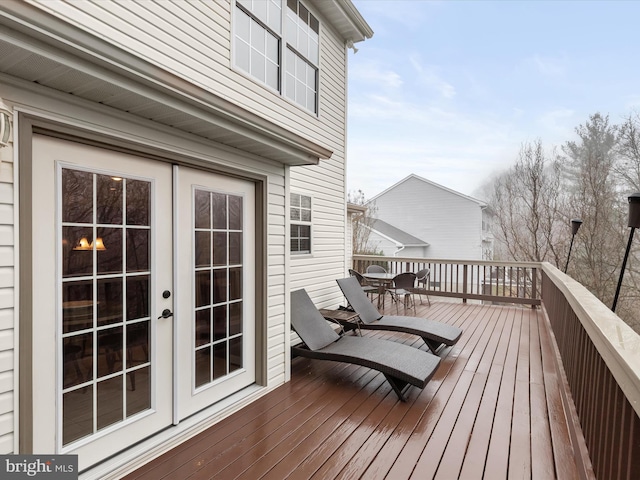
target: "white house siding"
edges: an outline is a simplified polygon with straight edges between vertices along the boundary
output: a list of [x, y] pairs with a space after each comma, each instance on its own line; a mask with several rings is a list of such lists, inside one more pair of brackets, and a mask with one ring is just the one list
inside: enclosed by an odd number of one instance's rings
[[426, 251], [429, 258], [469, 260], [482, 260], [482, 212], [479, 202], [447, 189], [425, 181], [415, 176], [411, 176], [374, 198], [378, 218], [429, 243]]
[[[267, 119], [295, 133], [320, 143], [333, 142], [327, 128], [332, 119], [332, 113], [326, 120], [323, 104], [317, 117], [232, 67], [232, 34], [233, 0], [185, 1], [181, 0], [104, 2], [45, 0], [27, 0], [42, 9], [131, 53], [169, 72]], [[343, 77], [345, 71], [332, 65], [334, 60], [326, 55], [326, 47], [322, 45], [321, 69], [328, 68], [330, 76]], [[331, 96], [333, 87], [327, 88], [327, 74], [321, 78], [321, 97]], [[326, 21], [321, 32], [321, 44], [326, 32]]]
[[320, 142], [326, 145], [334, 153], [329, 160], [322, 160], [318, 166], [291, 167], [291, 191], [312, 196], [312, 253], [308, 255], [291, 255], [291, 289], [305, 288], [318, 307], [335, 307], [345, 301], [335, 281], [345, 275], [346, 263], [345, 239], [346, 229], [345, 207], [346, 197], [345, 171], [346, 121], [346, 69], [347, 55], [343, 40], [331, 30], [318, 12], [312, 11], [321, 20], [320, 85], [320, 101], [319, 110], [323, 128], [320, 134]]
[[18, 363], [15, 357], [14, 312], [14, 229], [13, 222], [14, 218], [13, 159], [13, 149], [11, 145], [0, 149], [0, 453], [12, 453], [14, 449], [14, 365]]

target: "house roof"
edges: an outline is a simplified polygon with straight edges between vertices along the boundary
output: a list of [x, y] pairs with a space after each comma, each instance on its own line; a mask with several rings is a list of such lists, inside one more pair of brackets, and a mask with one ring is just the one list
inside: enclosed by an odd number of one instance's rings
[[415, 174], [411, 174], [406, 177], [377, 195], [373, 197], [368, 201], [372, 202], [384, 195], [388, 192], [398, 187], [404, 183], [411, 179], [416, 179], [420, 181], [458, 196], [466, 199], [472, 202], [477, 203], [480, 208], [487, 208], [488, 204], [485, 202], [467, 195], [461, 193], [449, 188], [419, 176]]
[[373, 36], [373, 31], [350, 0], [314, 0], [313, 4], [329, 21], [340, 33], [347, 43], [354, 43], [362, 41]]
[[429, 243], [422, 240], [388, 223], [378, 219], [374, 219], [370, 226], [371, 230], [388, 239], [398, 244], [405, 246], [419, 246], [424, 247], [429, 246]]
[[350, 202], [347, 202], [347, 213], [356, 214], [363, 214], [367, 212], [368, 208], [364, 205], [355, 204]]

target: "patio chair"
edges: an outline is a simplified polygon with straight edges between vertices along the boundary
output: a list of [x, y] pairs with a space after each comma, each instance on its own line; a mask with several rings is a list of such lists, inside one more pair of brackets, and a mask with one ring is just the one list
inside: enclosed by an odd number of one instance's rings
[[395, 276], [392, 281], [392, 286], [387, 288], [387, 289], [396, 305], [397, 313], [399, 313], [399, 309], [400, 299], [402, 298], [405, 310], [413, 306], [415, 312], [415, 305], [412, 296], [417, 274], [406, 272], [405, 273], [401, 273]]
[[431, 307], [429, 295], [426, 293], [430, 285], [430, 268], [426, 268], [420, 270], [416, 273], [417, 287], [413, 289], [413, 293], [418, 294], [422, 304], [422, 295], [424, 294], [427, 298], [429, 307], [430, 305]]
[[357, 279], [363, 290], [367, 296], [371, 295], [371, 300], [373, 300], [373, 294], [380, 294], [380, 287], [372, 285], [362, 276], [362, 274], [353, 269], [349, 269], [349, 274]]
[[336, 280], [345, 297], [359, 317], [358, 325], [362, 329], [397, 331], [420, 336], [434, 354], [444, 346], [454, 345], [460, 338], [462, 330], [457, 327], [424, 318], [405, 316], [382, 316], [361, 290], [359, 285], [353, 277]]
[[[406, 401], [405, 393], [411, 385], [423, 389], [435, 372], [440, 362], [440, 358], [427, 352], [400, 343], [379, 339], [347, 335], [341, 336], [332, 329], [317, 309], [305, 290], [291, 292], [291, 322], [294, 329], [303, 342], [305, 346], [292, 346], [292, 354], [310, 358], [355, 364], [377, 370], [383, 374], [401, 401]], [[360, 292], [366, 299], [366, 295], [360, 290]], [[357, 283], [356, 279], [351, 277]]]
[[367, 273], [387, 273], [386, 269], [383, 267], [379, 265], [374, 265], [376, 264], [372, 265], [369, 265], [366, 270]]

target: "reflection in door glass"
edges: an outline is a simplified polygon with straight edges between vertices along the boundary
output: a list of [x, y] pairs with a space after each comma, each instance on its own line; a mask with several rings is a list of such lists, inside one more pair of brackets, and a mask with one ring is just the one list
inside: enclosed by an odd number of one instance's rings
[[149, 304], [151, 217], [151, 182], [142, 180], [63, 168], [61, 176], [61, 273], [60, 277], [62, 333], [60, 337], [63, 372], [60, 388], [63, 411], [63, 445], [94, 434], [104, 428], [114, 426], [135, 414], [151, 408], [151, 357]]
[[194, 326], [195, 338], [192, 344], [194, 348], [194, 383], [196, 388], [203, 387], [244, 367], [244, 342], [242, 326], [243, 284], [242, 246], [243, 238], [243, 197], [239, 196], [196, 189], [193, 196], [194, 220], [193, 245], [194, 251]]

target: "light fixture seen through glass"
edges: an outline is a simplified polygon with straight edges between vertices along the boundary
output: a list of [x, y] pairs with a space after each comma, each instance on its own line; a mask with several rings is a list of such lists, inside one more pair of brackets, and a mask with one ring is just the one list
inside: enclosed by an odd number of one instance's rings
[[96, 251], [102, 251], [106, 250], [106, 248], [101, 237], [96, 238], [95, 242], [89, 243], [86, 237], [82, 237], [79, 241], [77, 245], [72, 250], [79, 251], [89, 251], [93, 250], [95, 244]]

